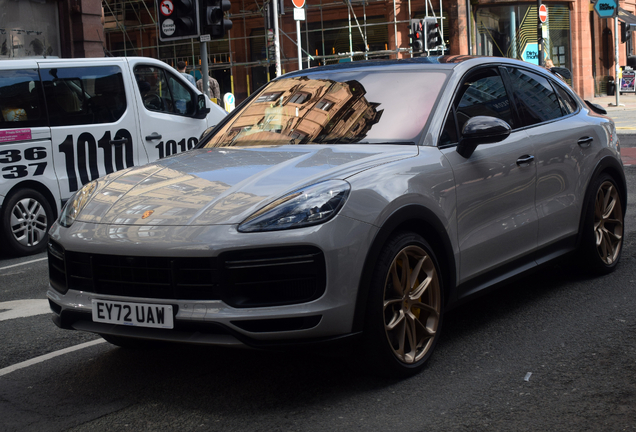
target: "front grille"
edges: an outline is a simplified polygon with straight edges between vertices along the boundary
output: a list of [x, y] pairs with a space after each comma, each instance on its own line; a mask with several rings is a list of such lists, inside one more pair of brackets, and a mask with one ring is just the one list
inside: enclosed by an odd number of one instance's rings
[[323, 253], [315, 247], [296, 247], [254, 250], [226, 253], [217, 258], [203, 257], [186, 258], [180, 257], [148, 257], [93, 254], [66, 251], [57, 243], [49, 241], [49, 274], [52, 287], [63, 294], [70, 289], [100, 294], [158, 299], [191, 300], [221, 300], [234, 307], [259, 307], [299, 303], [314, 300], [325, 292], [325, 266]]

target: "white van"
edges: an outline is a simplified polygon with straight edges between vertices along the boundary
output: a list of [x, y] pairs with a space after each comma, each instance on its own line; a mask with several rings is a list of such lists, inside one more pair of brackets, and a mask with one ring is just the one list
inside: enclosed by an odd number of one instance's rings
[[21, 255], [40, 252], [46, 247], [47, 229], [59, 213], [65, 201], [84, 184], [103, 175], [131, 166], [145, 163], [191, 149], [197, 142], [203, 131], [219, 122], [227, 113], [194, 88], [180, 73], [164, 63], [150, 58], [129, 57], [125, 58], [61, 59], [30, 59], [1, 61], [0, 69], [0, 248], [5, 252]]

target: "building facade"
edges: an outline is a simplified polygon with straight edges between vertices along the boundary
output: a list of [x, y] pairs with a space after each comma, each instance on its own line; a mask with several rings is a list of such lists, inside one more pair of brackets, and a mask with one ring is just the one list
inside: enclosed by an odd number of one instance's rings
[[[426, 17], [433, 18], [439, 25], [443, 43], [427, 54], [486, 55], [517, 58], [538, 64], [538, 2], [488, 0], [307, 0], [304, 7], [306, 17], [297, 36], [292, 0], [279, 0], [279, 14], [281, 68], [285, 73], [298, 69], [297, 41], [300, 35], [303, 68], [340, 62], [388, 58], [409, 58], [413, 55], [410, 45], [411, 22]], [[124, 56], [136, 55], [158, 58], [174, 66], [180, 59], [187, 63], [189, 72], [200, 78], [200, 42], [196, 39], [162, 42], [157, 31], [158, 18], [155, 0], [83, 0], [0, 0], [0, 58], [16, 58], [28, 56], [95, 57], [107, 55]], [[548, 17], [541, 28], [544, 45], [544, 57], [572, 71], [572, 86], [585, 99], [609, 91], [608, 82], [615, 76], [614, 47], [614, 19], [600, 18], [593, 8], [594, 4], [585, 0], [550, 1], [544, 1]], [[272, 4], [258, 1], [233, 0], [229, 16], [233, 23], [225, 38], [207, 42], [208, 61], [211, 75], [219, 82], [222, 94], [231, 91], [239, 102], [274, 77]], [[619, 43], [619, 66], [627, 65], [635, 51], [632, 39]], [[619, 0], [623, 14], [622, 21], [629, 21], [636, 10], [636, 0]]]

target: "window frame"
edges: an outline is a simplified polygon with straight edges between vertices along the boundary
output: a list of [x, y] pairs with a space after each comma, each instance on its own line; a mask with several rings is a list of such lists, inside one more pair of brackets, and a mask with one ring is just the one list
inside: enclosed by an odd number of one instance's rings
[[[185, 84], [177, 74], [173, 73], [165, 68], [158, 65], [152, 64], [138, 63], [133, 69], [133, 75], [135, 82], [135, 87], [138, 94], [141, 99], [141, 104], [145, 110], [149, 112], [193, 118], [195, 118], [197, 111], [197, 94], [189, 83]], [[172, 111], [165, 109], [149, 109], [144, 102], [144, 95], [141, 94], [141, 90], [139, 86], [138, 75], [139, 69], [146, 69], [148, 74], [153, 69], [163, 77], [159, 79], [165, 83], [166, 90], [169, 95], [169, 101], [172, 107]], [[191, 108], [190, 112], [182, 113], [177, 111], [176, 102], [173, 89], [170, 84], [170, 77], [176, 85], [180, 85], [190, 96]]]
[[[490, 70], [496, 73], [502, 80], [509, 102], [511, 106], [510, 110], [513, 123], [519, 124], [518, 115], [511, 96], [511, 90], [510, 83], [504, 75], [506, 71], [502, 71], [502, 65], [498, 64], [489, 64], [476, 67], [466, 72], [459, 82], [454, 91], [450, 106], [444, 118], [439, 134], [437, 148], [443, 149], [458, 146], [461, 136], [461, 131], [459, 130], [456, 112], [458, 105], [465, 92], [460, 92], [464, 85], [477, 74], [484, 72], [482, 71]], [[452, 115], [455, 128], [456, 142], [440, 144], [442, 135], [445, 129], [449, 115]], [[511, 124], [512, 131], [519, 129]]]

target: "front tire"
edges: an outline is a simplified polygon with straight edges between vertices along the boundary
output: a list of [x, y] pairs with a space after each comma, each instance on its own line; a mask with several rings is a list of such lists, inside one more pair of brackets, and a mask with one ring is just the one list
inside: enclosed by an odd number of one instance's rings
[[369, 294], [364, 334], [364, 350], [367, 363], [375, 374], [396, 378], [411, 376], [422, 370], [430, 356], [438, 340], [442, 321], [443, 304], [442, 284], [439, 267], [433, 250], [421, 236], [410, 232], [400, 232], [385, 246], [378, 259]]
[[620, 194], [620, 190], [613, 178], [608, 174], [603, 174], [594, 181], [591, 187], [585, 217], [582, 236], [581, 253], [587, 269], [594, 274], [603, 275], [614, 271], [621, 255], [623, 243], [623, 232], [624, 214]]
[[42, 194], [32, 189], [23, 189], [10, 196], [3, 205], [1, 235], [9, 252], [20, 256], [39, 253], [45, 250], [47, 243], [47, 237], [48, 229], [52, 224], [54, 217], [53, 211], [50, 204]]

